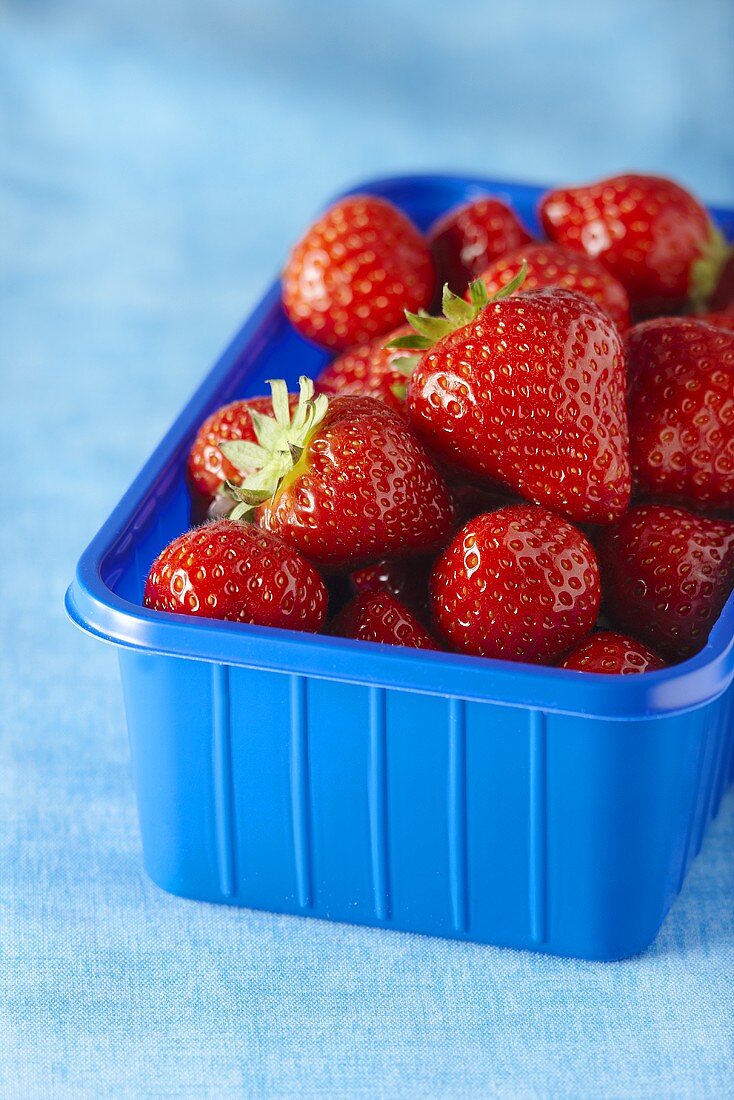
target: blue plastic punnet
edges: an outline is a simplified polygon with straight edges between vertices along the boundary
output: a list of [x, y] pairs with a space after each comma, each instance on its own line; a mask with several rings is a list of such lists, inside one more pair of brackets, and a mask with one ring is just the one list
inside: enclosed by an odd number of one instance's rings
[[[200, 422], [225, 401], [266, 392], [268, 378], [318, 374], [328, 354], [305, 342], [287, 322], [274, 285], [187, 405], [81, 558], [66, 609], [77, 625], [118, 647], [147, 873], [167, 892], [195, 899], [600, 960], [626, 958], [650, 945], [682, 883], [733, 772], [734, 597], [729, 600], [702, 653], [675, 667], [639, 676], [603, 676], [157, 613], [141, 606], [148, 567], [165, 544], [191, 524], [185, 472], [186, 456]], [[421, 176], [367, 182], [354, 190], [386, 196], [425, 229], [444, 210], [488, 192], [506, 199], [536, 232], [537, 187], [452, 176]], [[730, 239], [734, 234], [734, 211], [716, 210], [713, 215]]]

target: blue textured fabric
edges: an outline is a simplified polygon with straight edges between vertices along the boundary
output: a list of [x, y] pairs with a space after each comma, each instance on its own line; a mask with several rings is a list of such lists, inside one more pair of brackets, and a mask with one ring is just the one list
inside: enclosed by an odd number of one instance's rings
[[627, 165], [676, 173], [711, 200], [734, 201], [733, 67], [734, 7], [726, 0], [583, 3], [366, 3], [361, 11], [343, 3], [134, 0], [7, 0], [0, 10], [0, 213], [2, 478], [0, 837], [0, 1093], [4, 1097], [290, 1097], [717, 1098], [731, 1095], [734, 1048], [734, 800], [730, 794], [656, 943], [643, 957], [621, 964], [595, 965], [190, 903], [162, 895], [143, 875], [114, 653], [67, 624], [61, 602], [78, 554], [277, 265], [289, 241], [327, 194], [365, 176], [439, 167], [539, 180], [584, 177]]

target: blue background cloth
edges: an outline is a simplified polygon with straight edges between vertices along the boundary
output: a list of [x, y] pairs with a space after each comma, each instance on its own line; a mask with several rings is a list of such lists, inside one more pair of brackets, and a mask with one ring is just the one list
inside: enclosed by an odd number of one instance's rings
[[597, 965], [189, 903], [160, 893], [143, 872], [114, 652], [75, 631], [64, 619], [61, 599], [79, 553], [280, 262], [286, 248], [324, 198], [361, 177], [440, 168], [549, 182], [588, 177], [629, 166], [678, 174], [707, 199], [734, 203], [734, 7], [726, 0], [628, 0], [616, 3], [340, 2], [129, 0], [6, 0], [0, 9], [0, 215], [2, 475], [0, 853], [1, 956], [0, 1093], [5, 1097], [289, 1097], [717, 1098], [731, 1094], [734, 1047], [734, 800], [730, 794], [655, 945], [638, 960]]

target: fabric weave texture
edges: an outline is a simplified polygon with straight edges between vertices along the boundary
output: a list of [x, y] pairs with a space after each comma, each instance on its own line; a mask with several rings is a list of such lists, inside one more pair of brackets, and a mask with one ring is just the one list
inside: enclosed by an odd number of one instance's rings
[[[79, 554], [276, 268], [289, 242], [328, 195], [362, 177], [440, 168], [551, 182], [634, 166], [682, 175], [708, 200], [734, 201], [734, 132], [719, 123], [734, 92], [731, 52], [734, 10], [725, 0], [684, 3], [437, 4], [377, 0], [340, 19], [346, 5], [177, 0], [7, 0], [0, 8], [0, 410], [2, 420], [0, 552], [0, 1095], [9, 1100], [164, 1097], [487, 1098], [542, 1100], [729, 1096], [734, 1055], [734, 798], [730, 792], [655, 945], [640, 958], [613, 965], [592, 964], [186, 902], [163, 894], [144, 876], [114, 651], [73, 630], [61, 602]], [[571, 72], [591, 90], [569, 100]], [[680, 79], [694, 59], [696, 81]]]

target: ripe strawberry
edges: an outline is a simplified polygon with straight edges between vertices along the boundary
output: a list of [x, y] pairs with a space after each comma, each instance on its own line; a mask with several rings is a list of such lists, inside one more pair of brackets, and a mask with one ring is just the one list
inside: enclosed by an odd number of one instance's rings
[[526, 270], [522, 291], [552, 287], [578, 291], [595, 301], [611, 318], [621, 333], [629, 326], [629, 299], [623, 286], [598, 262], [570, 249], [540, 241], [505, 254], [488, 267], [480, 276], [491, 296], [516, 278], [525, 264]]
[[650, 504], [636, 506], [608, 534], [600, 553], [607, 611], [610, 618], [621, 629], [640, 639], [668, 658], [681, 659], [691, 656], [702, 648], [734, 585], [734, 523], [693, 514], [682, 509]]
[[487, 196], [448, 211], [433, 224], [428, 235], [436, 264], [439, 285], [446, 283], [455, 294], [463, 294], [470, 281], [479, 276], [493, 260], [507, 252], [527, 243], [532, 239], [512, 209], [499, 199]]
[[[472, 305], [446, 293], [444, 307], [447, 319], [410, 315], [417, 333], [412, 346], [427, 349], [410, 378], [406, 408], [412, 425], [438, 460], [488, 484], [500, 482], [528, 499], [575, 519], [607, 524], [623, 514], [629, 501], [630, 480], [625, 400], [626, 378], [620, 337], [608, 316], [591, 300], [573, 291], [550, 289], [513, 294], [522, 274], [487, 305], [486, 289], [480, 280], [472, 284]], [[408, 347], [410, 336], [394, 343]]]
[[433, 562], [427, 559], [412, 558], [400, 560], [382, 560], [354, 571], [350, 575], [350, 583], [355, 594], [365, 594], [375, 592], [387, 592], [412, 610], [420, 613], [427, 610], [428, 602], [428, 582]]
[[582, 641], [567, 654], [560, 667], [587, 672], [626, 675], [658, 670], [665, 667], [665, 663], [657, 654], [635, 639], [629, 636], [610, 631], [603, 631], [594, 634]]
[[708, 309], [716, 311], [729, 311], [734, 310], [734, 248], [730, 247], [727, 259], [722, 268], [716, 285], [708, 300]]
[[340, 200], [314, 223], [292, 251], [283, 274], [283, 305], [290, 320], [303, 335], [319, 344], [338, 349], [364, 343], [397, 327], [403, 319], [403, 310], [424, 307], [431, 301], [435, 282], [434, 263], [427, 243], [409, 219], [388, 201], [371, 195], [357, 195]]
[[330, 634], [366, 641], [434, 650], [441, 648], [411, 611], [394, 596], [387, 591], [375, 591], [356, 595], [331, 622]]
[[392, 340], [412, 332], [411, 326], [405, 324], [390, 334], [349, 349], [338, 356], [322, 370], [317, 381], [318, 392], [329, 394], [369, 396], [381, 400], [398, 411], [403, 411], [408, 377], [417, 359], [408, 352], [385, 346]]
[[384, 557], [402, 557], [434, 551], [445, 543], [452, 529], [454, 510], [452, 494], [403, 416], [370, 397], [313, 397], [313, 382], [302, 377], [299, 403], [291, 418], [285, 382], [272, 382], [274, 417], [254, 417], [258, 444], [243, 442], [223, 443], [223, 453], [234, 466], [246, 471], [256, 469], [238, 487], [230, 483], [229, 489], [240, 504], [232, 513], [234, 519], [248, 512], [262, 528], [278, 534], [315, 563], [333, 570], [349, 570]]
[[453, 648], [471, 654], [510, 660], [543, 663], [553, 661], [591, 631], [597, 619], [600, 600], [599, 574], [594, 550], [577, 528], [542, 508], [523, 504], [512, 505], [471, 520], [458, 534], [438, 560], [431, 576], [431, 608], [436, 627]]
[[159, 555], [151, 567], [145, 588], [144, 602], [147, 607], [157, 610], [259, 625], [315, 632], [322, 627], [327, 612], [328, 595], [326, 587], [318, 572], [294, 550], [277, 537], [256, 527], [224, 519], [191, 530], [172, 541]]
[[679, 304], [688, 299], [700, 304], [706, 301], [716, 286], [728, 253], [724, 239], [712, 222], [705, 208], [685, 189], [665, 178], [638, 174], [625, 174], [587, 185], [550, 191], [540, 201], [540, 217], [547, 235], [555, 242], [584, 253], [603, 264], [626, 288], [633, 306], [648, 310], [663, 305]]
[[696, 315], [695, 319], [699, 321], [705, 322], [734, 333], [734, 305], [727, 308], [716, 311], [706, 312]]
[[481, 487], [457, 479], [449, 480], [457, 507], [457, 519], [456, 528], [462, 527], [471, 519], [479, 515], [494, 511], [509, 504], [524, 503], [521, 497], [517, 494], [508, 492], [501, 484], [493, 488]]
[[[188, 459], [187, 471], [191, 485], [205, 499], [213, 498], [226, 482], [238, 478], [238, 470], [225, 458], [220, 446], [222, 441], [244, 440], [256, 443], [256, 437], [251, 412], [266, 416], [272, 409], [271, 397], [257, 397], [232, 402], [218, 409], [205, 420], [199, 429]], [[297, 397], [290, 395], [291, 410], [297, 405]]]
[[662, 318], [637, 325], [628, 334], [626, 347], [629, 373], [634, 381], [629, 410], [630, 456], [637, 485], [645, 493], [677, 499], [694, 507], [703, 504], [717, 508], [734, 507], [734, 334], [696, 319]]

